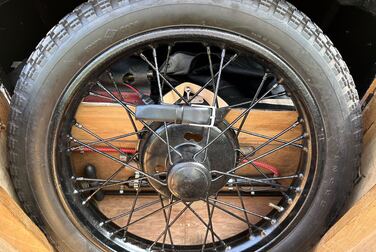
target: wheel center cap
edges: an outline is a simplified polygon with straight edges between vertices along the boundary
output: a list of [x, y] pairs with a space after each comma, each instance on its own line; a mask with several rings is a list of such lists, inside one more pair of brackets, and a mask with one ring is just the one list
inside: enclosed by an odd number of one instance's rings
[[183, 162], [175, 165], [170, 169], [167, 180], [168, 187], [171, 193], [175, 196], [185, 201], [196, 201], [206, 197], [209, 191], [211, 183], [211, 177], [208, 169], [203, 165], [199, 163], [195, 162]]

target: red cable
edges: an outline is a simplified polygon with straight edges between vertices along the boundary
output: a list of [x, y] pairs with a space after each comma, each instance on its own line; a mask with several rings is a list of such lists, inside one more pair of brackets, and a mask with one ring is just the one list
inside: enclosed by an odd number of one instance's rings
[[[279, 172], [278, 168], [275, 167], [269, 164], [257, 161], [254, 161], [251, 163], [258, 167], [263, 168], [263, 169], [271, 171], [274, 175], [275, 176], [280, 176], [280, 172]], [[247, 163], [249, 161], [247, 160], [243, 160], [243, 163]]]
[[252, 163], [257, 166], [266, 170], [267, 170], [271, 171], [274, 175], [275, 176], [280, 176], [280, 172], [279, 172], [278, 168], [275, 167], [269, 164], [261, 162], [255, 161], [252, 162]]
[[141, 97], [142, 95], [140, 91], [134, 87], [128, 84], [124, 83], [122, 84], [129, 88], [136, 93]]
[[[117, 152], [119, 151], [115, 149], [110, 147], [95, 147], [96, 150], [103, 152], [114, 153], [112, 152]], [[136, 149], [122, 148], [118, 148], [123, 152], [129, 154], [134, 154], [136, 153]], [[95, 152], [91, 149], [86, 147], [82, 147], [84, 148], [76, 149], [76, 151], [93, 152]]]

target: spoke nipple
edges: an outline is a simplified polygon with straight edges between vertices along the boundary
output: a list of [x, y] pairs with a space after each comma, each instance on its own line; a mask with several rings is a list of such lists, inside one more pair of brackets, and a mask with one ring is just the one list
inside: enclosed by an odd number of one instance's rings
[[304, 133], [303, 136], [304, 138], [308, 138], [309, 136], [309, 134], [308, 133]]
[[227, 246], [225, 250], [226, 251], [230, 251], [232, 249], [231, 246]]
[[287, 203], [291, 205], [293, 201], [291, 198], [288, 198], [287, 201]]
[[270, 223], [274, 225], [276, 222], [277, 224], [277, 220], [275, 219], [271, 219]]
[[251, 191], [251, 195], [255, 195], [255, 191]]
[[86, 200], [82, 202], [82, 205], [86, 205], [87, 201]]
[[267, 236], [267, 232], [266, 234], [265, 230], [262, 230], [260, 234], [263, 238], [264, 237]]
[[303, 147], [303, 151], [306, 152], [308, 152], [308, 148], [307, 147]]
[[127, 240], [127, 238], [125, 237], [122, 239], [125, 243]]
[[303, 179], [304, 178], [304, 174], [302, 173], [299, 174], [299, 179]]
[[73, 180], [76, 180], [76, 177], [75, 176], [71, 176], [72, 181]]
[[110, 232], [109, 235], [111, 238], [114, 236], [114, 232]]
[[295, 190], [295, 192], [300, 193], [301, 192], [301, 188], [300, 187], [296, 187]]
[[304, 123], [304, 119], [302, 118], [300, 118], [298, 119], [299, 123]]
[[280, 206], [278, 206], [270, 202], [269, 205], [271, 207], [275, 209], [279, 212], [283, 212], [284, 210], [284, 208]]
[[75, 189], [73, 192], [74, 194], [78, 194], [79, 192], [79, 191]]

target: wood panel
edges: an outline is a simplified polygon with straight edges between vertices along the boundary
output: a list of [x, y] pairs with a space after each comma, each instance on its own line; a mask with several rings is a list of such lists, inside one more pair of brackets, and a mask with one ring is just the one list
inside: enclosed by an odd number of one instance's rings
[[[188, 209], [171, 228], [174, 245], [195, 244], [202, 244], [207, 230], [200, 220]], [[213, 222], [214, 230], [221, 239], [228, 238], [241, 232], [247, 229], [247, 225], [243, 222], [225, 213], [216, 208], [213, 215]], [[154, 241], [165, 228], [165, 220], [162, 211], [158, 213], [130, 226], [129, 232]], [[108, 217], [112, 217], [130, 210], [133, 201], [133, 197], [124, 196], [120, 198], [115, 196], [107, 196], [104, 200], [98, 203], [99, 209]], [[262, 197], [253, 198], [248, 196], [244, 198], [244, 203], [248, 211], [252, 211], [262, 215], [270, 212], [271, 210], [269, 203], [277, 204], [280, 199], [277, 197], [270, 198]], [[192, 207], [206, 223], [208, 222], [207, 205], [203, 202], [198, 201], [193, 203]], [[145, 215], [161, 207], [160, 203], [142, 210], [134, 213], [132, 217], [131, 222], [136, 220]], [[219, 200], [241, 207], [240, 201], [238, 197], [230, 196], [221, 196]], [[184, 208], [184, 204], [180, 203], [172, 207], [171, 221]], [[155, 201], [157, 197], [147, 196], [139, 198], [136, 206], [140, 206], [148, 202]], [[244, 212], [225, 206], [221, 205], [223, 208], [244, 219]], [[120, 226], [125, 226], [129, 218], [125, 217], [114, 222]], [[248, 214], [249, 221], [256, 224], [260, 219], [252, 215]], [[211, 242], [211, 237], [209, 236], [208, 244]], [[167, 238], [167, 243], [171, 242]], [[166, 200], [165, 205], [169, 204]]]
[[373, 187], [376, 183], [376, 122], [376, 99], [374, 93], [375, 88], [376, 90], [376, 79], [369, 89], [367, 93], [371, 98], [364, 104], [363, 117], [363, 141], [361, 163], [361, 167], [360, 171], [362, 179], [356, 186], [353, 192], [352, 197], [350, 204], [354, 204], [358, 200]]
[[315, 251], [317, 252], [332, 251], [351, 251], [355, 252], [357, 251], [361, 252], [366, 251], [376, 251], [376, 185], [371, 190], [352, 207], [324, 236], [318, 245]]
[[17, 200], [17, 198], [14, 191], [13, 186], [8, 173], [8, 159], [7, 138], [7, 133], [6, 126], [8, 121], [8, 117], [10, 106], [10, 99], [9, 95], [6, 90], [2, 87], [0, 87], [0, 186], [4, 188], [7, 192], [13, 199]]
[[44, 235], [22, 210], [2, 187], [0, 187], [0, 235], [0, 251], [9, 251], [42, 252], [53, 251], [52, 246], [48, 242]]

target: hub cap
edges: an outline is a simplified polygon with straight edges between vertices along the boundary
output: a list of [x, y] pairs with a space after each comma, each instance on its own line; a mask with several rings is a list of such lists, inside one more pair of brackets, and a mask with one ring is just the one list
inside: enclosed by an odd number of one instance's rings
[[208, 192], [210, 188], [211, 181], [211, 177], [209, 172], [207, 168], [201, 164], [196, 162], [185, 162], [183, 163], [179, 163], [173, 166], [169, 172], [168, 177], [168, 187], [172, 194], [177, 197], [185, 201], [194, 201], [206, 198]]

